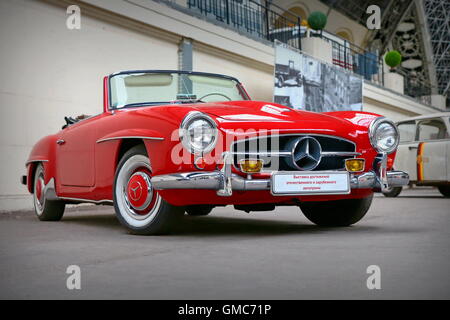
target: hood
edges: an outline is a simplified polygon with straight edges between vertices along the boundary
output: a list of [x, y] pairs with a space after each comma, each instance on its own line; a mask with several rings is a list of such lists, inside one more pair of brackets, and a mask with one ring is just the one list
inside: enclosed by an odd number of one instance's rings
[[312, 133], [341, 136], [350, 139], [355, 138], [359, 130], [368, 128], [360, 128], [353, 123], [345, 119], [335, 116], [325, 114], [292, 109], [281, 105], [266, 102], [252, 101], [241, 101], [237, 102], [227, 102], [221, 103], [196, 105], [194, 109], [206, 113], [215, 118], [223, 130], [234, 130], [238, 129], [249, 130], [275, 130], [281, 133]]
[[366, 116], [365, 113], [357, 112], [335, 112], [331, 114], [311, 112], [293, 109], [277, 104], [259, 101], [231, 101], [233, 102], [209, 103], [202, 103], [178, 105], [168, 105], [144, 108], [135, 110], [133, 112], [144, 115], [151, 115], [156, 118], [172, 123], [176, 128], [180, 124], [183, 118], [191, 111], [199, 111], [208, 114], [217, 121], [220, 129], [224, 131], [243, 130], [258, 130], [276, 131], [280, 134], [291, 133], [302, 133], [332, 135], [354, 140], [359, 133], [367, 133], [367, 126], [354, 121], [354, 115]]

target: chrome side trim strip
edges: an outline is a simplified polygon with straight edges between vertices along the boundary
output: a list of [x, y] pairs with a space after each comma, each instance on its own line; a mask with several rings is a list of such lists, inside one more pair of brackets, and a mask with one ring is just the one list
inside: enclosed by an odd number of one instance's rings
[[106, 199], [100, 200], [93, 200], [77, 198], [65, 197], [61, 197], [58, 199], [72, 201], [77, 201], [85, 203], [89, 203], [98, 204], [106, 203], [113, 204], [113, 201], [111, 200]]
[[162, 141], [165, 139], [161, 137], [155, 137], [137, 136], [122, 136], [120, 137], [114, 137], [102, 139], [97, 140], [96, 143], [100, 143], [113, 140], [126, 139], [136, 139], [153, 140]]
[[49, 160], [45, 159], [41, 160], [30, 160], [25, 163], [25, 166], [27, 166], [31, 163], [38, 162], [49, 162]]

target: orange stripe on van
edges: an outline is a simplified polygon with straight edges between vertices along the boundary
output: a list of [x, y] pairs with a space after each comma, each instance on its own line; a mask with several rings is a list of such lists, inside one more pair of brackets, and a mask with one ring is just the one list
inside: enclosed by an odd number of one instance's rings
[[417, 151], [417, 177], [418, 181], [422, 181], [424, 180], [423, 167], [423, 155], [424, 143], [422, 142], [420, 143], [419, 143]]

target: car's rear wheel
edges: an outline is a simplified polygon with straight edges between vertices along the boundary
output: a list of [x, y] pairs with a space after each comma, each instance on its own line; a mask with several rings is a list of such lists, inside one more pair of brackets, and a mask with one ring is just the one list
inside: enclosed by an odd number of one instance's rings
[[385, 197], [397, 197], [402, 191], [402, 187], [393, 187], [389, 188], [385, 191], [382, 192]]
[[46, 198], [45, 191], [44, 168], [42, 164], [38, 164], [36, 168], [34, 176], [33, 191], [33, 200], [35, 211], [36, 216], [42, 221], [59, 221], [63, 216], [65, 208], [65, 203], [61, 201], [57, 200], [50, 200]]
[[169, 232], [178, 219], [184, 212], [184, 208], [173, 206], [166, 202], [152, 186], [151, 181], [152, 172], [149, 160], [144, 146], [140, 145], [130, 149], [125, 153], [120, 162], [117, 169], [113, 188], [114, 192], [114, 205], [117, 217], [122, 224], [133, 234], [149, 235], [164, 234]]
[[305, 216], [312, 222], [319, 226], [330, 227], [342, 227], [354, 224], [363, 218], [369, 209], [374, 195], [360, 199], [349, 199], [332, 201], [314, 202], [304, 202], [300, 203], [300, 207]]
[[450, 197], [450, 186], [439, 186], [438, 189], [443, 196], [446, 197]]
[[188, 206], [186, 207], [186, 211], [187, 215], [192, 216], [205, 216], [209, 214], [212, 210], [214, 208], [210, 206], [196, 205], [191, 205], [193, 206]]

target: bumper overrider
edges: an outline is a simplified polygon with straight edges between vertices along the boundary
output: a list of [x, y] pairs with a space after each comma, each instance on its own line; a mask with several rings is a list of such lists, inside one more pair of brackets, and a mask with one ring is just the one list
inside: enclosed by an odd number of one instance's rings
[[[223, 166], [221, 170], [211, 171], [205, 172], [201, 171], [176, 173], [154, 176], [151, 180], [152, 186], [157, 190], [190, 189], [199, 189], [216, 190], [219, 196], [232, 196], [233, 190], [240, 191], [248, 191], [271, 190], [272, 179], [259, 179], [245, 178], [232, 173], [233, 157], [231, 153], [226, 152], [223, 156]], [[349, 177], [350, 189], [364, 189], [385, 190], [389, 188], [405, 186], [409, 183], [409, 176], [406, 172], [400, 171], [387, 171], [386, 165], [387, 161], [387, 155], [383, 155], [381, 160], [379, 169], [371, 171], [358, 173], [349, 173]]]

